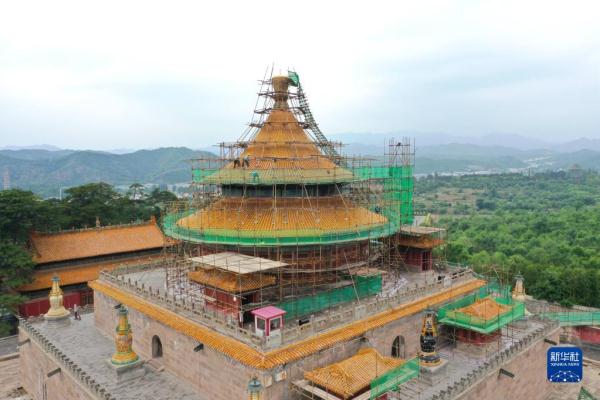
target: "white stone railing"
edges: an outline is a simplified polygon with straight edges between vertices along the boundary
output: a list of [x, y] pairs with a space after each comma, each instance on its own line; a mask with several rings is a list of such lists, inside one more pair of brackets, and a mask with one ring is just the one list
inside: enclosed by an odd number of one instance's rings
[[109, 392], [106, 388], [96, 381], [74, 361], [59, 349], [41, 332], [35, 328], [33, 324], [24, 319], [19, 318], [19, 327], [28, 333], [29, 338], [37, 343], [45, 352], [48, 356], [54, 359], [59, 366], [73, 377], [77, 382], [83, 386], [90, 395], [97, 399], [104, 400], [116, 400], [116, 397]]
[[[163, 292], [150, 286], [146, 286], [145, 282], [140, 282], [124, 275], [112, 275], [114, 274], [103, 270], [100, 274], [100, 279], [127, 292], [172, 311], [179, 315], [185, 316], [210, 328], [238, 339], [261, 349], [265, 341], [251, 330], [239, 327], [236, 320], [232, 319], [228, 319], [221, 313], [215, 310], [211, 310], [199, 304], [181, 299], [177, 299], [176, 295], [169, 295], [163, 288]], [[127, 272], [132, 271], [127, 268]]]
[[380, 295], [358, 301], [354, 301], [337, 307], [331, 308], [311, 317], [309, 322], [300, 326], [288, 327], [282, 331], [282, 344], [287, 344], [339, 326], [345, 324], [360, 320], [367, 316], [390, 310], [406, 303], [416, 300], [425, 296], [435, 294], [452, 286], [466, 282], [473, 279], [472, 272], [468, 271], [462, 271], [454, 275], [449, 283], [442, 280], [431, 283], [424, 282], [408, 285], [392, 296], [386, 297]]
[[[392, 309], [401, 305], [439, 292], [452, 286], [472, 280], [473, 276], [470, 270], [463, 270], [452, 274], [450, 281], [441, 280], [430, 283], [425, 282], [408, 285], [390, 297], [379, 295], [357, 301], [352, 302], [322, 311], [310, 317], [309, 322], [302, 325], [285, 325], [280, 336], [268, 338], [260, 337], [253, 330], [238, 326], [236, 318], [228, 318], [223, 314], [215, 310], [204, 307], [204, 305], [180, 299], [159, 289], [155, 289], [122, 274], [125, 270], [109, 272], [103, 270], [100, 274], [100, 279], [127, 292], [133, 294], [200, 323], [205, 326], [249, 344], [259, 349], [264, 350], [295, 342], [325, 331], [362, 319], [368, 315], [372, 315]], [[127, 273], [151, 269], [152, 266], [127, 267]]]

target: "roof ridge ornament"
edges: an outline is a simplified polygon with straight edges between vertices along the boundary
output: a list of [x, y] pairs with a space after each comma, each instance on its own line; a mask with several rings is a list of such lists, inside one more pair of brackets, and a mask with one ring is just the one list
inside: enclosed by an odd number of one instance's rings
[[274, 94], [273, 95], [274, 101], [273, 110], [288, 110], [289, 107], [288, 104], [289, 93], [288, 88], [292, 80], [286, 76], [274, 76], [271, 78], [271, 82], [273, 89]]

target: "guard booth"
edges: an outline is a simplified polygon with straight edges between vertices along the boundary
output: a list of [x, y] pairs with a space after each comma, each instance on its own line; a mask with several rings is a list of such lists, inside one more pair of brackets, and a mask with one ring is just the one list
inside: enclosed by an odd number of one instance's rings
[[255, 319], [255, 332], [258, 336], [263, 337], [279, 336], [283, 327], [283, 315], [287, 312], [279, 308], [272, 306], [265, 307], [253, 310], [251, 312]]

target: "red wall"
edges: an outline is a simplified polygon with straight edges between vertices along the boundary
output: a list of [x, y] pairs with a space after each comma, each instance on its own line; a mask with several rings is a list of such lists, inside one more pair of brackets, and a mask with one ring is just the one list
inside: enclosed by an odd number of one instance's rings
[[[38, 316], [47, 312], [50, 306], [47, 296], [42, 298], [33, 299], [24, 303], [19, 306], [19, 314], [24, 317]], [[63, 294], [63, 303], [65, 308], [70, 309], [76, 304], [82, 306], [93, 303], [93, 297], [89, 295], [90, 290], [81, 290], [79, 291], [67, 292]]]
[[594, 344], [600, 344], [600, 327], [584, 326], [579, 326], [575, 328], [576, 333], [579, 337], [581, 341]]
[[472, 331], [458, 328], [456, 331], [456, 340], [460, 341], [464, 343], [468, 343], [478, 345], [492, 342], [498, 340], [500, 334], [500, 330], [487, 335]]
[[433, 261], [432, 252], [429, 250], [424, 250], [408, 248], [404, 254], [404, 260], [405, 264], [412, 265], [420, 267], [421, 271], [431, 270], [433, 266]]
[[235, 298], [238, 300], [236, 301], [233, 300], [234, 296], [232, 294], [221, 292], [215, 289], [206, 287], [203, 291], [205, 295], [216, 299], [216, 302], [212, 302], [208, 301], [206, 303], [207, 307], [209, 307], [224, 313], [234, 315], [238, 318], [240, 306], [239, 304], [240, 300], [239, 296]]

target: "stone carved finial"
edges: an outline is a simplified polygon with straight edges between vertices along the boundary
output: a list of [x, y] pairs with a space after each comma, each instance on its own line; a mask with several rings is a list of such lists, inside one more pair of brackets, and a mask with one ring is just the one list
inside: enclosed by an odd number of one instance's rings
[[436, 350], [437, 344], [437, 331], [435, 323], [435, 312], [432, 310], [426, 310], [423, 320], [420, 338], [420, 343], [421, 351], [419, 355], [421, 365], [430, 366], [440, 365], [441, 360]]
[[128, 319], [128, 312], [125, 306], [121, 305], [118, 310], [118, 323], [115, 335], [115, 341], [116, 351], [111, 359], [111, 363], [115, 365], [121, 366], [136, 363], [139, 359], [138, 355], [132, 350], [132, 331]]
[[515, 276], [515, 286], [513, 291], [512, 292], [512, 298], [518, 301], [524, 301], [526, 295], [524, 285], [524, 280], [523, 276], [519, 273]]
[[61, 289], [59, 284], [60, 280], [58, 276], [53, 276], [52, 281], [52, 287], [49, 296], [50, 307], [48, 311], [44, 316], [46, 320], [56, 320], [66, 318], [70, 315], [69, 311], [64, 308], [63, 301], [63, 293]]

